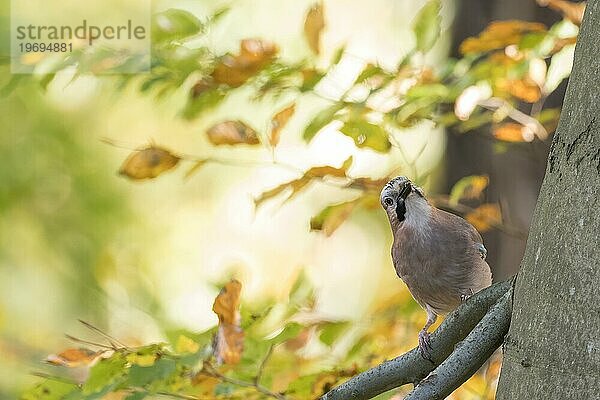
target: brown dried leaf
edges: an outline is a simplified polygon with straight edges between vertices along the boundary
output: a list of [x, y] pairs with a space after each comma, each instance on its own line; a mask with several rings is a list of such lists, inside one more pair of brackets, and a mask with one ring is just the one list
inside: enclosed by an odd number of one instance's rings
[[45, 361], [51, 364], [59, 366], [73, 367], [89, 365], [97, 359], [104, 351], [95, 352], [85, 348], [75, 348], [73, 349], [68, 349], [56, 355], [52, 354], [47, 357]]
[[470, 223], [480, 232], [485, 232], [492, 228], [495, 225], [501, 224], [502, 220], [500, 208], [497, 204], [487, 203], [481, 205], [466, 215], [465, 219]]
[[234, 55], [228, 54], [222, 57], [215, 67], [212, 74], [212, 78], [218, 83], [226, 84], [232, 87], [239, 87], [271, 62], [278, 52], [277, 46], [270, 41], [258, 39], [243, 39], [240, 44], [240, 51], [238, 55]]
[[135, 180], [151, 179], [175, 167], [181, 159], [166, 149], [152, 145], [143, 149], [135, 151], [123, 163], [119, 171], [120, 174]]
[[295, 103], [292, 104], [280, 111], [274, 115], [271, 121], [271, 130], [269, 138], [269, 141], [272, 146], [276, 146], [279, 142], [281, 132], [289, 120], [295, 112]]
[[240, 303], [241, 283], [234, 279], [225, 285], [215, 299], [212, 310], [219, 316], [219, 322], [223, 322], [236, 325], [240, 323], [240, 316], [239, 309]]
[[308, 170], [305, 174], [305, 176], [314, 177], [321, 177], [330, 176], [343, 178], [346, 177], [346, 173], [353, 161], [353, 157], [351, 156], [347, 159], [346, 159], [340, 168], [337, 168], [329, 166], [325, 166], [313, 167]]
[[286, 202], [296, 195], [310, 182], [310, 177], [304, 176], [295, 180], [281, 184], [274, 188], [263, 193], [258, 197], [254, 201], [256, 208], [265, 201], [273, 198], [277, 196], [287, 190], [291, 188], [291, 194], [286, 198]]
[[325, 27], [324, 12], [322, 3], [316, 3], [310, 9], [306, 16], [304, 24], [304, 32], [309, 46], [315, 54], [320, 54], [320, 45], [321, 33], [324, 27]]
[[244, 344], [244, 332], [240, 326], [241, 318], [239, 310], [240, 303], [241, 283], [236, 280], [230, 280], [221, 291], [214, 301], [213, 310], [218, 316], [219, 320], [219, 325], [214, 342], [213, 353], [218, 364], [236, 364], [241, 360]]
[[460, 48], [460, 52], [464, 54], [484, 52], [496, 49], [500, 49], [512, 44], [518, 44], [523, 35], [532, 32], [545, 32], [546, 28], [544, 24], [517, 20], [507, 20], [505, 21], [495, 21], [489, 24], [487, 28], [477, 37], [471, 37], [462, 42]]
[[208, 139], [215, 145], [221, 145], [225, 144], [229, 145], [240, 144], [246, 144], [255, 145], [260, 143], [256, 132], [244, 123], [240, 121], [225, 121], [211, 127], [207, 132]]

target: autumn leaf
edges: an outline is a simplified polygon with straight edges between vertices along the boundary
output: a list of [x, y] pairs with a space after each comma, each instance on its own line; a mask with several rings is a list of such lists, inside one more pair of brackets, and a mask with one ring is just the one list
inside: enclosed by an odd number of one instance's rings
[[254, 199], [255, 207], [259, 206], [265, 201], [274, 198], [288, 190], [292, 191], [286, 199], [286, 201], [290, 200], [294, 196], [300, 192], [304, 187], [310, 183], [310, 177], [306, 176], [306, 175], [298, 179], [288, 182], [279, 185], [274, 188], [264, 192], [261, 195]]
[[239, 54], [235, 55], [227, 54], [221, 57], [215, 67], [211, 75], [215, 82], [226, 84], [232, 87], [239, 87], [265, 67], [272, 62], [278, 51], [278, 47], [273, 42], [260, 39], [245, 39], [240, 42]]
[[120, 174], [135, 180], [152, 179], [165, 172], [170, 170], [176, 166], [181, 159], [164, 148], [152, 145], [143, 149], [135, 151], [125, 160], [119, 171]]
[[353, 160], [352, 155], [343, 162], [340, 168], [329, 166], [323, 166], [313, 167], [308, 170], [305, 174], [305, 176], [312, 177], [324, 177], [329, 176], [342, 178], [346, 177], [346, 173], [352, 164]]
[[209, 141], [216, 145], [222, 145], [247, 144], [254, 145], [259, 144], [259, 140], [255, 131], [243, 122], [239, 121], [226, 121], [215, 125], [208, 129], [207, 134]]
[[213, 305], [213, 310], [217, 315], [219, 319], [219, 323], [218, 328], [214, 342], [213, 353], [218, 364], [237, 364], [241, 360], [244, 344], [244, 333], [240, 326], [241, 318], [239, 309], [240, 303], [241, 283], [236, 280], [232, 280], [225, 285], [216, 298]]
[[484, 189], [489, 185], [489, 178], [485, 175], [473, 175], [461, 178], [452, 188], [450, 193], [449, 200], [450, 204], [457, 205], [462, 200], [471, 200], [480, 198]]
[[322, 3], [316, 3], [310, 9], [306, 16], [304, 24], [304, 33], [310, 48], [316, 54], [320, 54], [320, 47], [321, 33], [324, 27], [325, 27], [324, 12]]
[[524, 101], [529, 103], [533, 103], [537, 101], [541, 98], [541, 90], [539, 86], [529, 78], [524, 78], [526, 79], [508, 81], [507, 84], [508, 88], [508, 92], [513, 96]]
[[58, 354], [51, 354], [44, 360], [47, 362], [54, 365], [69, 367], [73, 367], [89, 365], [95, 361], [98, 357], [104, 353], [103, 351], [95, 352], [85, 348], [75, 348], [71, 349], [68, 349]]
[[465, 219], [470, 223], [480, 232], [485, 232], [492, 228], [495, 225], [501, 224], [502, 220], [500, 208], [497, 204], [487, 203], [481, 205], [466, 215]]
[[535, 133], [530, 129], [521, 124], [509, 122], [509, 123], [500, 124], [494, 128], [492, 134], [496, 139], [508, 142], [530, 142], [535, 138]]
[[272, 146], [276, 146], [279, 142], [281, 132], [289, 120], [293, 115], [295, 111], [295, 103], [293, 103], [274, 115], [271, 121], [271, 130], [269, 138], [269, 142]]
[[545, 32], [546, 28], [544, 24], [517, 20], [509, 20], [505, 21], [494, 21], [477, 37], [471, 37], [462, 42], [460, 49], [461, 54], [479, 53], [503, 48], [512, 44], [517, 45], [522, 37], [527, 33], [536, 32]]

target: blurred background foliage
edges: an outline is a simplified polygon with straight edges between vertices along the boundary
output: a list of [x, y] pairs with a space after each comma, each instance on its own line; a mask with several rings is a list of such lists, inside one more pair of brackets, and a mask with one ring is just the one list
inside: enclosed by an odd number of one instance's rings
[[[251, 398], [315, 398], [346, 378], [412, 348], [425, 317], [394, 273], [389, 255], [391, 236], [378, 202], [379, 191], [388, 178], [403, 173], [425, 187], [433, 204], [465, 216], [485, 235], [495, 279], [503, 279], [517, 270], [551, 138], [571, 65], [583, 4], [558, 1], [481, 5], [476, 2], [342, 1], [163, 1], [153, 2], [152, 69], [150, 74], [120, 75], [119, 68], [135, 59], [100, 47], [78, 48], [68, 56], [47, 54], [31, 58], [37, 69], [33, 76], [11, 75], [7, 56], [2, 61], [0, 205], [0, 331], [0, 397], [32, 399]], [[496, 358], [451, 396], [457, 399], [493, 399], [500, 361]], [[10, 9], [2, 2], [2, 36], [7, 38]], [[402, 399], [405, 387], [380, 397]], [[1, 54], [9, 54], [5, 39]]]

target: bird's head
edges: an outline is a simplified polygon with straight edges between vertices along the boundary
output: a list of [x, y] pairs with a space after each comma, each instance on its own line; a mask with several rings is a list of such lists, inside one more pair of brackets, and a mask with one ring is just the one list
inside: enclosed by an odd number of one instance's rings
[[424, 196], [422, 189], [416, 186], [405, 176], [399, 176], [389, 181], [382, 190], [380, 197], [380, 201], [382, 206], [386, 212], [392, 226], [398, 226], [409, 217], [416, 219], [429, 209], [429, 205]]

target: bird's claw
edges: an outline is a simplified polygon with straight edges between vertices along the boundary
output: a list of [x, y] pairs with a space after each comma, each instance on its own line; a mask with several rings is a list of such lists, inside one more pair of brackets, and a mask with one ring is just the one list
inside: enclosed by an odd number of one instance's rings
[[430, 341], [430, 334], [426, 330], [422, 330], [419, 332], [418, 339], [418, 346], [421, 356], [425, 359], [432, 361], [431, 356], [432, 347]]

